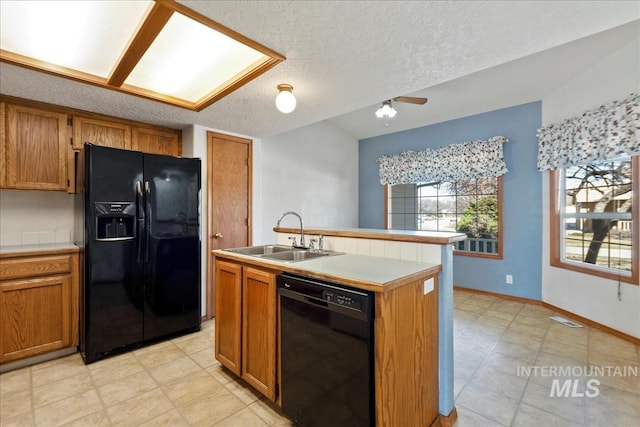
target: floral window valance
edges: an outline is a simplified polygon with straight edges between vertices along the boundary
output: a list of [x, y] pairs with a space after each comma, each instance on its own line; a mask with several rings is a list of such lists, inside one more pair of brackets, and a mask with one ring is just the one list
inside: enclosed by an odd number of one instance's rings
[[640, 95], [634, 94], [622, 101], [615, 101], [585, 113], [578, 117], [571, 118], [559, 123], [550, 125], [538, 130], [538, 153], [537, 166], [540, 171], [550, 170], [588, 164], [614, 158], [623, 154], [634, 155], [640, 154]]
[[504, 159], [502, 144], [508, 141], [507, 137], [496, 136], [486, 140], [481, 140], [450, 145], [436, 149], [429, 149], [419, 152], [409, 151], [398, 154], [383, 156], [377, 159], [381, 184], [386, 184], [390, 185], [440, 181], [460, 181], [492, 176], [501, 176], [508, 172]]

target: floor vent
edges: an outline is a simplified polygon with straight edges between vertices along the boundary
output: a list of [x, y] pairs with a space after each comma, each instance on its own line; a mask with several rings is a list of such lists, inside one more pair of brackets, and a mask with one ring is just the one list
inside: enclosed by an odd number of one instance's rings
[[583, 326], [579, 324], [559, 316], [551, 316], [550, 319], [551, 319], [558, 322], [570, 327], [575, 328], [581, 327]]

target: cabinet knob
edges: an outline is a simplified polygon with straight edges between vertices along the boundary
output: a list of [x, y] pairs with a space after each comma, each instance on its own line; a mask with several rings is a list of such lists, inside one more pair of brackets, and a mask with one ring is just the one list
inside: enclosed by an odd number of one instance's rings
[[223, 237], [222, 233], [218, 232], [219, 233], [215, 233], [214, 238], [219, 239], [223, 238]]

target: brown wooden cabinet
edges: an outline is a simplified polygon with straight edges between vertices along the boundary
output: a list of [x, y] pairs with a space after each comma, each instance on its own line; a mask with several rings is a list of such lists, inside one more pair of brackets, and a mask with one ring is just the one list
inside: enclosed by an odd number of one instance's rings
[[68, 126], [67, 114], [18, 105], [7, 104], [6, 109], [6, 131], [3, 143], [5, 155], [6, 173], [3, 187], [19, 189], [52, 190], [65, 191], [67, 187]]
[[215, 355], [217, 360], [237, 375], [241, 375], [241, 333], [242, 311], [242, 265], [235, 263], [216, 260], [215, 265], [215, 310], [216, 314], [215, 343]]
[[177, 130], [163, 130], [151, 128], [132, 126], [132, 149], [138, 151], [147, 153], [177, 156], [181, 156], [181, 132]]
[[242, 300], [242, 378], [272, 401], [276, 400], [276, 318], [275, 314], [276, 300], [276, 274], [250, 267], [243, 267]]
[[130, 149], [148, 153], [181, 156], [182, 152], [181, 131], [175, 129], [156, 127], [142, 123], [128, 121], [78, 110], [0, 95], [0, 184], [0, 188], [66, 191], [71, 193], [82, 192], [84, 165], [83, 147], [86, 141], [97, 145], [123, 149]]
[[276, 297], [276, 273], [227, 261], [215, 260], [215, 300], [216, 318], [215, 339], [216, 357], [222, 364], [245, 380], [272, 401], [276, 401], [276, 319], [275, 315]]
[[85, 143], [89, 142], [97, 145], [116, 148], [127, 149], [131, 149], [131, 125], [119, 122], [111, 121], [89, 117], [73, 115], [73, 145], [75, 149], [82, 149]]
[[78, 346], [78, 253], [60, 253], [48, 255], [27, 255], [3, 256], [0, 265], [0, 363], [10, 362], [68, 347]]

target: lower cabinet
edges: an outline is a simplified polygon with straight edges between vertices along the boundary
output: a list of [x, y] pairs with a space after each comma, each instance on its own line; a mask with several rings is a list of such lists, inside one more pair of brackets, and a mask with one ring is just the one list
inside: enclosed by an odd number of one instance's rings
[[276, 275], [277, 273], [228, 261], [215, 260], [215, 307], [216, 315], [215, 342], [216, 360], [241, 377], [256, 389], [273, 401], [277, 399], [276, 386]]
[[60, 255], [3, 257], [0, 263], [0, 364], [78, 345], [78, 254], [62, 254]]

